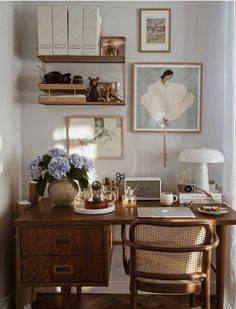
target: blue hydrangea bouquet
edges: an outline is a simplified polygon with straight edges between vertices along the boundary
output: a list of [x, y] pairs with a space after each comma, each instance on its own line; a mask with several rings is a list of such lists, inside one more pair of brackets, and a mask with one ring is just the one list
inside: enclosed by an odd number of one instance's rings
[[77, 180], [82, 190], [88, 187], [88, 177], [87, 172], [91, 170], [94, 167], [93, 162], [90, 158], [76, 154], [72, 154], [68, 155], [64, 150], [57, 148], [53, 148], [43, 155], [31, 161], [28, 166], [28, 171], [33, 180], [37, 182], [36, 187], [37, 192], [42, 196], [43, 196], [47, 184], [59, 179], [65, 178]]

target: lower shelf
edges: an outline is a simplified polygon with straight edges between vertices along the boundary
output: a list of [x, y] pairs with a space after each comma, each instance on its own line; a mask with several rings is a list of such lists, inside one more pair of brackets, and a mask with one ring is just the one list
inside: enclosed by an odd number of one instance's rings
[[69, 104], [73, 105], [80, 104], [85, 104], [86, 102], [86, 98], [82, 97], [74, 96], [39, 96], [38, 98], [38, 102], [42, 104], [49, 105], [60, 105]]
[[40, 103], [46, 105], [109, 105], [113, 106], [114, 105], [119, 106], [123, 106], [126, 104], [123, 102], [87, 102], [85, 97], [71, 96], [39, 96], [38, 99], [38, 103]]

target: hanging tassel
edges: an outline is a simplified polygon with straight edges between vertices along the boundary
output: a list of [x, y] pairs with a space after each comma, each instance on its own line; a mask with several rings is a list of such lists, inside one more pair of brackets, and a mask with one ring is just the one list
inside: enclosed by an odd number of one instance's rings
[[163, 139], [163, 164], [166, 168], [167, 164], [168, 155], [167, 148], [167, 135], [166, 128], [166, 124], [164, 123]]

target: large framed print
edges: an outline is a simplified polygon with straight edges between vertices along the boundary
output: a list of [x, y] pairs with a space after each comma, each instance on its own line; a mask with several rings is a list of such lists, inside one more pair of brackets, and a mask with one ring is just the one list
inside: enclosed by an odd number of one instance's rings
[[123, 116], [111, 116], [98, 115], [94, 116], [67, 116], [67, 146], [69, 154], [76, 153], [88, 156], [94, 159], [119, 159], [123, 158], [123, 146], [124, 142], [123, 131]]
[[171, 48], [171, 9], [140, 9], [140, 52], [170, 52]]
[[161, 132], [165, 129], [172, 132], [201, 132], [202, 80], [202, 63], [137, 63], [133, 65], [133, 96], [134, 106], [133, 111], [134, 127], [134, 131], [146, 131]]

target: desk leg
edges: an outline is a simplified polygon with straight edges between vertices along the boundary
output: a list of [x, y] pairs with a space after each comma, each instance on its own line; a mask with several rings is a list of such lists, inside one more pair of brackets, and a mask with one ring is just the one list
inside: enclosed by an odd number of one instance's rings
[[77, 297], [77, 301], [80, 301], [81, 299], [81, 294], [82, 290], [81, 286], [77, 286], [76, 289]]
[[226, 252], [227, 232], [227, 226], [225, 225], [217, 225], [216, 227], [216, 231], [219, 238], [219, 244], [217, 248], [216, 249], [216, 297], [217, 303], [216, 308], [219, 309], [223, 309], [224, 299], [224, 290], [225, 270], [225, 262]]
[[65, 309], [69, 309], [70, 307], [71, 290], [71, 287], [61, 287], [61, 292], [62, 304], [62, 308]]

